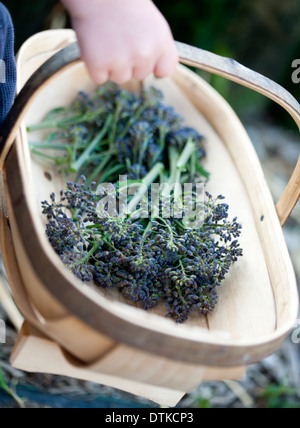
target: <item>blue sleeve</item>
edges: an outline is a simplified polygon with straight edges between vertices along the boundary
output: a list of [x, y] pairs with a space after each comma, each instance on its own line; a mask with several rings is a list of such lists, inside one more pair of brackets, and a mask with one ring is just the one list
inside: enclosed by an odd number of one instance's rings
[[14, 30], [10, 14], [4, 5], [0, 1], [0, 126], [1, 126], [12, 105], [14, 99], [16, 83], [16, 69], [14, 51]]

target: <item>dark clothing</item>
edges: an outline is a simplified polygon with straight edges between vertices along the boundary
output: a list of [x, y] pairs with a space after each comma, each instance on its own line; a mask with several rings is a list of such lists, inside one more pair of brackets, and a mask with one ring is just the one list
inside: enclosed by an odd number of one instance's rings
[[5, 6], [0, 1], [0, 126], [1, 126], [12, 105], [15, 93], [16, 79], [16, 69], [14, 53], [14, 31], [12, 21], [9, 13]]

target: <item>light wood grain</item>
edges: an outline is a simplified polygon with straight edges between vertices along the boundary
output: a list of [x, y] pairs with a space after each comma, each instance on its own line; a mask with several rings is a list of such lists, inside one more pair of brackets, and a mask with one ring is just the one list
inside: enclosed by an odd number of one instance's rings
[[276, 209], [277, 207], [277, 212], [282, 226], [284, 226], [295, 206], [294, 202], [299, 200], [300, 196], [300, 156], [299, 159], [291, 179], [283, 195], [280, 200], [277, 204]]
[[277, 83], [258, 73], [240, 64], [233, 59], [223, 57], [207, 51], [178, 42], [176, 43], [179, 54], [181, 63], [205, 70], [213, 74], [217, 74], [262, 94], [271, 99], [283, 107], [292, 116], [300, 131], [300, 106], [296, 99], [285, 89]]
[[9, 320], [18, 332], [21, 328], [24, 320], [14, 301], [10, 292], [7, 280], [4, 274], [0, 274], [0, 302]]
[[[15, 368], [29, 372], [38, 373], [47, 373], [76, 378], [105, 385], [137, 395], [148, 399], [165, 407], [174, 407], [182, 399], [186, 392], [146, 383], [145, 378], [147, 375], [147, 371], [143, 370], [144, 376], [144, 381], [137, 382], [126, 378], [122, 369], [119, 374], [116, 372], [110, 374], [103, 371], [97, 365], [89, 367], [84, 366], [80, 364], [70, 355], [63, 351], [63, 349], [35, 328], [25, 322], [11, 357], [11, 362]], [[231, 370], [218, 369], [198, 368], [198, 372], [204, 381], [214, 381], [220, 379], [242, 379], [245, 374], [245, 370], [240, 368]], [[167, 376], [173, 376], [172, 382], [183, 378], [185, 371], [182, 365], [176, 368], [173, 365], [171, 371], [166, 361], [156, 359], [155, 364], [161, 365], [161, 384]], [[118, 357], [117, 364], [122, 363], [126, 371], [130, 365], [134, 368], [136, 365], [136, 356], [132, 354], [135, 362], [128, 363], [126, 359], [131, 354], [124, 354], [124, 350], [120, 349], [120, 355], [116, 354], [113, 358]], [[196, 386], [199, 379], [196, 371], [193, 382]], [[146, 356], [144, 363], [151, 362], [146, 359], [150, 356]], [[111, 372], [112, 364], [109, 364], [109, 368]], [[153, 369], [151, 373], [156, 373]], [[31, 355], [35, 356], [34, 360]]]

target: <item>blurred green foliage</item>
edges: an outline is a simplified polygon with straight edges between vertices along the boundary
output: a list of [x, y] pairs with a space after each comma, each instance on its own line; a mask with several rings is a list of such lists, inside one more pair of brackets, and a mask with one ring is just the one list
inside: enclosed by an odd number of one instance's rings
[[14, 399], [19, 406], [20, 408], [24, 408], [24, 402], [14, 391], [14, 390], [9, 387], [6, 382], [4, 376], [4, 375], [2, 370], [0, 366], [0, 389], [2, 390]]
[[[271, 78], [286, 88], [300, 101], [300, 86], [293, 83], [291, 77], [293, 71], [291, 65], [293, 60], [300, 57], [300, 2], [296, 0], [242, 0], [238, 1], [232, 0], [161, 0], [154, 1], [170, 23], [175, 39], [194, 45], [221, 55], [231, 57], [243, 64]], [[213, 77], [211, 82], [243, 117], [258, 116], [272, 117], [277, 123], [295, 126], [286, 113], [267, 99], [233, 83], [228, 83], [223, 79]]]
[[281, 383], [282, 384], [270, 384], [264, 389], [260, 395], [259, 400], [259, 408], [278, 409], [300, 409], [299, 399], [297, 396], [296, 390]]
[[[169, 22], [176, 39], [222, 55], [231, 57], [245, 65], [269, 77], [287, 88], [296, 98], [300, 101], [300, 86], [293, 83], [291, 77], [293, 71], [291, 66], [293, 60], [300, 57], [300, 2], [296, 0], [190, 0], [154, 0], [157, 5]], [[238, 112], [242, 117], [257, 116], [271, 117], [280, 124], [292, 124], [286, 113], [263, 97], [221, 78], [204, 75], [213, 84]], [[16, 29], [16, 50], [31, 35], [48, 27], [50, 14], [58, 0], [31, 0], [25, 3], [18, 0], [2, 0], [11, 11]]]

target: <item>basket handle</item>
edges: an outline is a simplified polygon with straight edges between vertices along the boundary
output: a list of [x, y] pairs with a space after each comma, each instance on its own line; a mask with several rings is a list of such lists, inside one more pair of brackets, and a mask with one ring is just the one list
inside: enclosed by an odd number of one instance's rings
[[[292, 116], [300, 131], [300, 106], [296, 99], [286, 90], [278, 84], [262, 75], [247, 68], [230, 58], [225, 58], [215, 54], [177, 42], [176, 42], [182, 63], [219, 75], [262, 94], [279, 104]], [[291, 178], [287, 186], [276, 207], [279, 218], [283, 227], [297, 203], [300, 197], [300, 155], [298, 162]]]
[[[222, 57], [206, 51], [177, 42], [176, 43], [179, 52], [180, 60], [183, 64], [190, 65], [224, 77], [256, 91], [270, 98], [287, 110], [294, 119], [300, 130], [300, 106], [291, 94], [279, 85], [267, 78], [239, 64], [234, 60]], [[80, 50], [77, 43], [73, 43], [56, 54], [41, 66], [30, 78], [17, 97], [13, 106], [0, 132], [0, 168], [3, 168], [5, 160], [12, 145], [16, 137], [17, 133], [31, 103], [46, 84], [58, 73], [70, 65], [80, 61]], [[277, 205], [277, 211], [282, 225], [284, 225], [294, 208], [300, 196], [300, 156], [298, 163], [290, 181], [280, 200]]]

